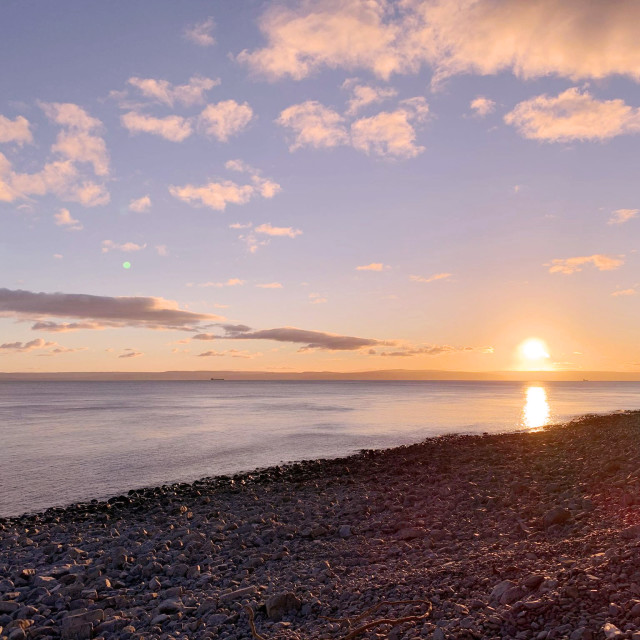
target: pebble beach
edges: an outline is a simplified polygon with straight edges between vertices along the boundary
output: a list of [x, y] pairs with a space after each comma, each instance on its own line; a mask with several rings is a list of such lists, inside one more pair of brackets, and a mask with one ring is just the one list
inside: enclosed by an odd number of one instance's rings
[[624, 638], [640, 640], [640, 411], [585, 418], [527, 433], [438, 437], [410, 446], [364, 452], [336, 460], [314, 460], [237, 475], [137, 490], [122, 496], [0, 520], [0, 639], [15, 640], [43, 638], [212, 639], [409, 638], [465, 638], [566, 639]]

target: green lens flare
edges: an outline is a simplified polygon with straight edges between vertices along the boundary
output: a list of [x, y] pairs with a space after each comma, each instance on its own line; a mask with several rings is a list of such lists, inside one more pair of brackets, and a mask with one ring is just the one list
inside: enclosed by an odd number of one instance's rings
[[130, 269], [131, 267], [131, 263], [128, 261], [124, 261], [122, 265], [124, 269]]

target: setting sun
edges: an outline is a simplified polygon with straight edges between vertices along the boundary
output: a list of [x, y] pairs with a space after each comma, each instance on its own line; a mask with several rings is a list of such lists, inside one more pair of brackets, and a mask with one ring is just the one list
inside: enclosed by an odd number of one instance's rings
[[520, 350], [523, 356], [528, 360], [540, 360], [547, 359], [550, 357], [545, 344], [542, 340], [535, 338], [529, 338], [520, 345]]

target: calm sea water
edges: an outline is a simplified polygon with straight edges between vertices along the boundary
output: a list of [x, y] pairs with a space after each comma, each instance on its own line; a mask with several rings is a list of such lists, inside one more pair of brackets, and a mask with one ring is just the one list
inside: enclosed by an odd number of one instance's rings
[[366, 448], [378, 448], [416, 442], [430, 436], [451, 433], [500, 432], [531, 429], [586, 413], [606, 413], [618, 410], [640, 409], [640, 382], [529, 383], [491, 382], [180, 382], [137, 381], [133, 382], [0, 382], [0, 515], [7, 516], [93, 498], [105, 498], [131, 489], [242, 471], [301, 459], [342, 456]]

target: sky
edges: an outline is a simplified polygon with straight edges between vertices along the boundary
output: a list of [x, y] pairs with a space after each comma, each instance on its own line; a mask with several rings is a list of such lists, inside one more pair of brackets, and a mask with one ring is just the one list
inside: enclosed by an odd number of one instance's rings
[[329, 0], [244, 2], [143, 0], [131, 2], [3, 0], [0, 9], [0, 372], [220, 370], [293, 371], [351, 371], [385, 369], [640, 371], [640, 256], [640, 196], [638, 189], [640, 114], [640, 3], [628, 0]]

